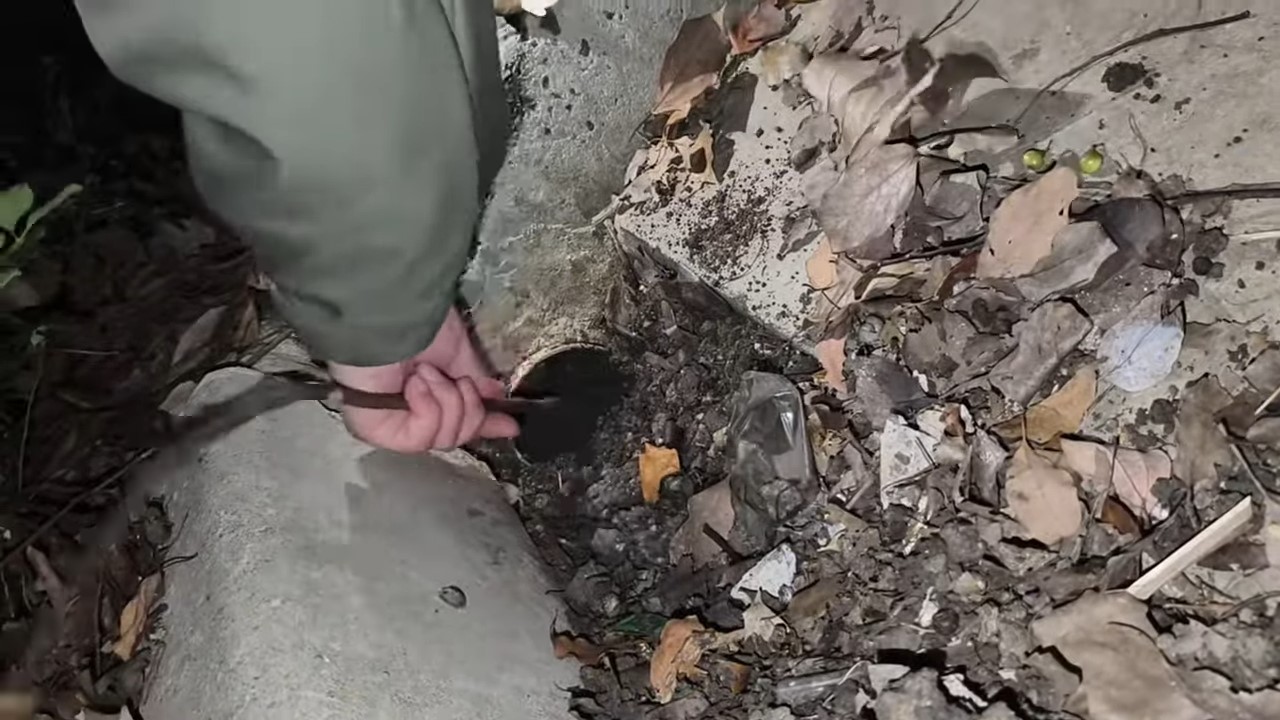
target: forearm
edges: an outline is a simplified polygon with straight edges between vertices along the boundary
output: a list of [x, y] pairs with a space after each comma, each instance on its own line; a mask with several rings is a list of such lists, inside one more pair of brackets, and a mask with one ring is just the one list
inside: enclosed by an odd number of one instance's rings
[[117, 76], [183, 110], [192, 176], [210, 206], [251, 242], [276, 285], [280, 310], [321, 357], [349, 364], [376, 365], [400, 360], [426, 347], [452, 303], [458, 277], [466, 262], [485, 185], [503, 146], [504, 104], [493, 104], [497, 52], [483, 34], [487, 3], [456, 0], [117, 0], [82, 0], [81, 11], [93, 42]]

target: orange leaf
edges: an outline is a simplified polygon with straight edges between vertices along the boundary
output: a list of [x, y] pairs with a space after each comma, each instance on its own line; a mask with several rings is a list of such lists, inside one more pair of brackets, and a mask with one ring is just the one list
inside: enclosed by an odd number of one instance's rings
[[659, 643], [650, 662], [650, 683], [659, 702], [665, 704], [673, 698], [678, 680], [683, 677], [697, 677], [703, 674], [697, 666], [706, 647], [705, 627], [695, 618], [668, 620], [662, 631]]
[[810, 285], [813, 289], [818, 291], [830, 289], [836, 285], [838, 278], [837, 264], [838, 260], [832, 249], [829, 241], [826, 236], [822, 235], [813, 253], [806, 263], [806, 271]]
[[834, 338], [828, 338], [817, 343], [815, 347], [815, 355], [822, 365], [825, 377], [823, 381], [826, 385], [841, 395], [848, 395], [848, 387], [845, 376], [846, 346], [846, 335]]
[[149, 614], [160, 592], [161, 575], [157, 573], [143, 579], [137, 593], [126, 605], [121, 613], [119, 624], [120, 628], [120, 638], [113, 644], [112, 651], [123, 660], [128, 660], [134, 655], [145, 628]]
[[557, 659], [575, 658], [582, 664], [586, 666], [593, 666], [599, 663], [604, 655], [604, 650], [584, 638], [567, 633], [557, 633], [552, 636], [553, 651]]
[[665, 479], [680, 472], [681, 468], [679, 455], [677, 450], [672, 448], [666, 448], [646, 443], [642, 452], [639, 457], [639, 475], [642, 493], [645, 502], [651, 504], [656, 503], [660, 496], [661, 483]]

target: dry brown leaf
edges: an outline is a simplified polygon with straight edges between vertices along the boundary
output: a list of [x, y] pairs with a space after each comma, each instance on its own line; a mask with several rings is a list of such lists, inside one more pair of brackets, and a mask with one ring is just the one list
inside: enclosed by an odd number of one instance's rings
[[838, 258], [833, 252], [829, 241], [825, 235], [820, 236], [813, 253], [805, 264], [810, 287], [819, 291], [829, 289], [836, 285], [838, 277]]
[[261, 335], [261, 323], [256, 304], [251, 298], [245, 305], [237, 322], [232, 337], [232, 343], [231, 347], [237, 350], [245, 350], [257, 343]]
[[1090, 366], [1079, 370], [1062, 388], [1028, 410], [1023, 418], [1017, 418], [1001, 424], [995, 429], [1004, 438], [1011, 441], [1023, 441], [1024, 419], [1027, 440], [1039, 444], [1049, 443], [1060, 436], [1077, 433], [1097, 395], [1097, 371]]
[[739, 695], [745, 692], [749, 685], [751, 677], [751, 666], [728, 660], [719, 660], [716, 667], [723, 675], [727, 681], [728, 688], [735, 695]]
[[136, 594], [122, 610], [119, 621], [120, 636], [113, 645], [112, 652], [123, 660], [129, 660], [136, 651], [145, 629], [150, 612], [160, 592], [162, 579], [161, 573], [155, 573], [142, 581]]
[[1172, 477], [1172, 463], [1168, 455], [1159, 450], [1142, 451], [1126, 448], [1117, 448], [1090, 442], [1063, 439], [1060, 466], [1077, 473], [1086, 487], [1096, 494], [1109, 494], [1113, 492], [1130, 510], [1149, 524], [1166, 518], [1169, 512], [1154, 495], [1154, 486], [1159, 479]]
[[786, 12], [778, 7], [775, 0], [760, 0], [755, 6], [741, 16], [730, 23], [729, 37], [732, 53], [736, 55], [748, 53], [758, 48], [762, 45], [782, 35], [787, 26]]
[[1111, 526], [1121, 533], [1136, 536], [1141, 536], [1141, 526], [1138, 520], [1134, 515], [1123, 503], [1108, 496], [1103, 503], [1099, 516], [1101, 522]]
[[1009, 468], [1005, 491], [1010, 513], [1025, 530], [1028, 536], [1048, 546], [1052, 546], [1079, 533], [1083, 518], [1074, 479], [1069, 472], [1057, 467], [1024, 442], [1015, 453]]
[[659, 643], [650, 662], [650, 684], [659, 703], [665, 704], [673, 698], [679, 678], [699, 677], [703, 673], [697, 666], [707, 646], [707, 636], [704, 626], [695, 618], [668, 620], [662, 631]]
[[34, 570], [39, 583], [38, 587], [45, 592], [52, 606], [58, 611], [59, 615], [65, 614], [74, 597], [58, 574], [45, 554], [33, 546], [29, 546], [25, 552], [28, 561]]
[[672, 113], [667, 123], [677, 122], [685, 117], [704, 92], [716, 85], [730, 50], [730, 43], [723, 30], [719, 13], [714, 13], [685, 21], [665, 54], [659, 77], [659, 90], [652, 114]]
[[1189, 386], [1183, 391], [1176, 420], [1175, 439], [1177, 449], [1176, 476], [1191, 485], [1217, 483], [1220, 468], [1232, 468], [1236, 462], [1229, 443], [1218, 424], [1217, 414], [1232, 404], [1232, 399], [1215, 376], [1204, 376]]
[[672, 537], [669, 554], [673, 565], [677, 565], [688, 555], [696, 570], [726, 560], [725, 550], [709, 535], [707, 528], [719, 534], [721, 538], [728, 538], [736, 517], [732, 499], [732, 492], [728, 481], [724, 480], [701, 491], [688, 500], [688, 517]]
[[604, 656], [605, 650], [582, 637], [567, 633], [557, 633], [552, 635], [553, 651], [557, 659], [575, 658], [582, 664], [586, 666], [596, 666]]
[[1124, 593], [1091, 593], [1032, 622], [1031, 631], [1038, 645], [1055, 648], [1081, 682], [1068, 704], [1084, 717], [1117, 719], [1142, 718], [1169, 720], [1206, 720], [1211, 716], [1198, 706], [1155, 641], [1157, 634], [1147, 615], [1146, 604]]
[[816, 214], [834, 252], [847, 253], [857, 259], [882, 260], [893, 254], [892, 229], [904, 214], [917, 190], [918, 157], [914, 147], [904, 144], [878, 146], [870, 150], [862, 157], [851, 160], [834, 184], [823, 193]]
[[1069, 224], [1068, 208], [1078, 195], [1076, 171], [1060, 166], [1011, 194], [997, 207], [991, 217], [986, 245], [979, 255], [977, 276], [981, 278], [1015, 278], [1031, 274], [1042, 260], [1051, 255], [1054, 237]]
[[690, 185], [696, 189], [708, 184], [714, 185], [719, 183], [714, 171], [713, 135], [709, 126], [704, 124], [698, 135], [692, 138], [680, 138], [672, 144], [682, 158], [687, 175], [681, 184]]
[[194, 368], [206, 359], [211, 352], [216, 332], [220, 327], [223, 319], [228, 310], [228, 306], [220, 306], [206, 311], [182, 333], [173, 352], [171, 363], [171, 370], [174, 375], [178, 375]]
[[647, 443], [639, 457], [639, 476], [643, 497], [646, 503], [651, 504], [657, 502], [660, 496], [661, 484], [664, 479], [680, 472], [681, 468], [679, 455], [676, 449], [662, 447]]
[[825, 339], [817, 343], [815, 347], [815, 354], [822, 366], [824, 373], [822, 382], [842, 396], [848, 394], [849, 390], [845, 376], [846, 346], [847, 337], [843, 335], [838, 337]]
[[819, 110], [829, 113], [838, 120], [842, 147], [849, 152], [890, 114], [906, 92], [906, 75], [900, 63], [864, 59], [848, 53], [829, 53], [814, 58], [801, 73], [801, 85], [815, 100]]

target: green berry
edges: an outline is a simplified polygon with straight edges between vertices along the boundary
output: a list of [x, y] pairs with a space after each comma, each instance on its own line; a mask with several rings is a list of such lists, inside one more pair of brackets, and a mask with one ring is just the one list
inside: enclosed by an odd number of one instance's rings
[[1101, 170], [1104, 162], [1104, 155], [1095, 148], [1088, 151], [1080, 160], [1080, 169], [1083, 174], [1088, 175], [1095, 175]]
[[1033, 148], [1027, 150], [1023, 153], [1022, 160], [1025, 167], [1034, 172], [1040, 172], [1044, 170], [1048, 167], [1048, 159], [1047, 154], [1044, 150]]

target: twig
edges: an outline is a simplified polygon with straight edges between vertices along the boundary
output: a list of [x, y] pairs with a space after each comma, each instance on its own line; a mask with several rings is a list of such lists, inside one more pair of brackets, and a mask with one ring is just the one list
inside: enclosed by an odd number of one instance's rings
[[1137, 167], [1140, 171], [1145, 165], [1145, 162], [1148, 156], [1149, 146], [1146, 138], [1142, 132], [1133, 113], [1131, 111], [1128, 116], [1128, 120], [1131, 131], [1134, 135], [1140, 146], [1141, 153]]
[[1280, 398], [1280, 387], [1277, 387], [1255, 410], [1253, 414], [1255, 418], [1260, 417], [1273, 402]]
[[16, 486], [19, 493], [23, 491], [27, 448], [31, 422], [36, 396], [43, 379], [45, 351], [42, 344], [40, 352], [37, 357], [37, 366], [36, 375], [28, 399], [24, 415], [23, 430], [18, 452], [16, 476]]
[[1263, 484], [1251, 465], [1230, 434], [1225, 421], [1219, 421], [1219, 429], [1227, 440], [1228, 444], [1237, 460], [1261, 495], [1261, 499], [1265, 500], [1268, 497], [1277, 494], [1270, 490]]
[[966, 0], [958, 0], [936, 25], [927, 33], [922, 37], [921, 42], [925, 43], [944, 32], [954, 27], [967, 18], [976, 8], [980, 4], [981, 0], [974, 0], [973, 4], [958, 17], [956, 17], [959, 10], [964, 4]]
[[1280, 239], [1280, 230], [1273, 230], [1269, 231], [1263, 231], [1251, 233], [1236, 234], [1231, 236], [1231, 241], [1258, 241], [1275, 240]]
[[37, 539], [56, 525], [62, 518], [79, 504], [117, 481], [140, 462], [154, 455], [156, 451], [151, 449], [136, 454], [120, 468], [110, 473], [101, 481], [92, 487], [79, 494], [16, 546], [5, 554], [0, 560], [0, 568], [6, 567], [15, 559], [21, 556], [27, 547], [31, 546]]
[[986, 132], [998, 130], [1010, 131], [1017, 135], [1021, 135], [1015, 126], [1001, 123], [996, 124], [977, 126], [969, 126], [943, 129], [920, 137], [907, 136], [904, 140], [914, 145], [919, 146], [927, 145], [933, 141], [965, 134]]
[[1270, 591], [1268, 592], [1263, 592], [1241, 601], [1226, 610], [1218, 619], [1218, 621], [1224, 620], [1236, 614], [1245, 608], [1256, 603], [1279, 597], [1280, 597], [1280, 591]]
[[1246, 497], [1140, 577], [1127, 588], [1127, 593], [1140, 600], [1146, 601], [1172, 579], [1210, 555], [1230, 540], [1249, 523], [1253, 516], [1253, 497]]
[[1263, 183], [1235, 183], [1217, 188], [1189, 191], [1166, 198], [1166, 202], [1180, 204], [1187, 204], [1203, 200], [1226, 198], [1241, 199], [1275, 199], [1280, 198], [1280, 182], [1267, 182]]
[[1098, 63], [1133, 47], [1156, 40], [1180, 34], [1218, 27], [1251, 18], [1253, 14], [1249, 11], [1244, 11], [1237, 14], [1209, 21], [1185, 25], [1160, 28], [1131, 39], [1094, 55], [1056, 77], [1040, 89], [1024, 109], [1015, 119], [1015, 123], [1021, 121], [1042, 97], [1061, 83], [1068, 82]]

